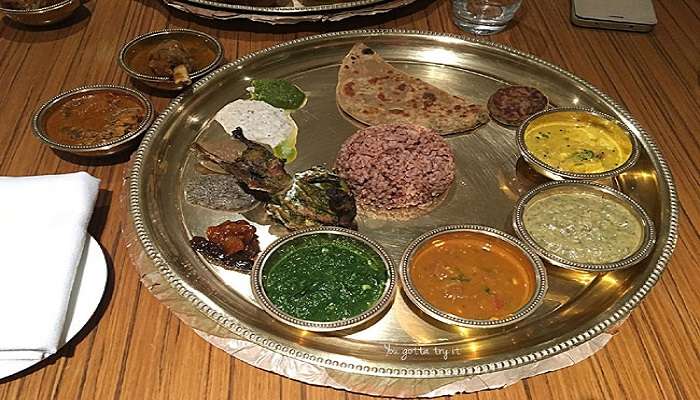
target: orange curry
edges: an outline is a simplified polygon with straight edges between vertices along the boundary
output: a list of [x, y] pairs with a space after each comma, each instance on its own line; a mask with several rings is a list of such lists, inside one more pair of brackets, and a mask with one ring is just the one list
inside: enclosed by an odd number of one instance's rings
[[534, 292], [534, 273], [529, 260], [519, 249], [500, 239], [476, 232], [461, 231], [442, 234], [433, 238], [418, 249], [412, 259], [410, 267], [410, 277], [416, 289], [425, 300], [441, 311], [466, 319], [479, 320], [502, 319], [522, 308], [530, 299]]

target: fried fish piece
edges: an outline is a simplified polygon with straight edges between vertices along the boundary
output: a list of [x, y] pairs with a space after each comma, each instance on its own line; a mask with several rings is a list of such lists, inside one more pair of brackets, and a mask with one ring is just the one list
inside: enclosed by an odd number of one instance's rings
[[316, 166], [294, 175], [292, 187], [286, 192], [273, 196], [270, 202], [266, 204], [266, 211], [290, 230], [295, 230], [325, 225], [330, 226], [339, 226], [352, 229], [356, 228], [355, 217], [357, 212], [354, 198], [346, 181], [323, 166]]
[[216, 164], [228, 173], [234, 176], [239, 182], [251, 190], [274, 194], [286, 191], [292, 185], [292, 178], [284, 168], [285, 161], [279, 159], [266, 147], [245, 138], [241, 129], [237, 127], [232, 134], [233, 138], [246, 145], [246, 149], [236, 158], [223, 158], [214, 151], [206, 148], [202, 145], [195, 142], [193, 146], [204, 158]]

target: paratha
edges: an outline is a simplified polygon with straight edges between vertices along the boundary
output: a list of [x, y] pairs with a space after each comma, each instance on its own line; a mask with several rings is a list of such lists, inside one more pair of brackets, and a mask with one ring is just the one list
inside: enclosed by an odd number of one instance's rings
[[361, 122], [369, 125], [392, 124], [411, 124], [420, 125], [434, 130], [443, 135], [472, 130], [489, 121], [488, 111], [485, 106], [471, 103], [463, 98], [449, 93], [402, 71], [392, 66], [373, 50], [362, 43], [357, 43], [343, 60], [339, 71], [336, 92], [337, 103], [343, 111]]

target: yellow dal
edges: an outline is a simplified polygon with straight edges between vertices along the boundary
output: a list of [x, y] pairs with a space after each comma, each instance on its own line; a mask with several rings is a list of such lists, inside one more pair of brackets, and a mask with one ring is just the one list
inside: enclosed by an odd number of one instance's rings
[[591, 114], [575, 112], [558, 112], [544, 115], [532, 121], [528, 126], [524, 135], [525, 146], [537, 159], [550, 166], [561, 171], [579, 173], [598, 173], [610, 171], [618, 167], [628, 160], [632, 152], [632, 146], [631, 139], [623, 128], [615, 122]]

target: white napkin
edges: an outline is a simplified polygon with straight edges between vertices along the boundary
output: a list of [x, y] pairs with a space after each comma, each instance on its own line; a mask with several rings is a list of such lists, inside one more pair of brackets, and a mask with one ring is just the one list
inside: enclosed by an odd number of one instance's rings
[[99, 180], [84, 172], [70, 174], [24, 177], [0, 177], [0, 360], [39, 360], [56, 352], [62, 338], [68, 305], [77, 267], [81, 257], [87, 236], [86, 229], [92, 214], [99, 186]]

